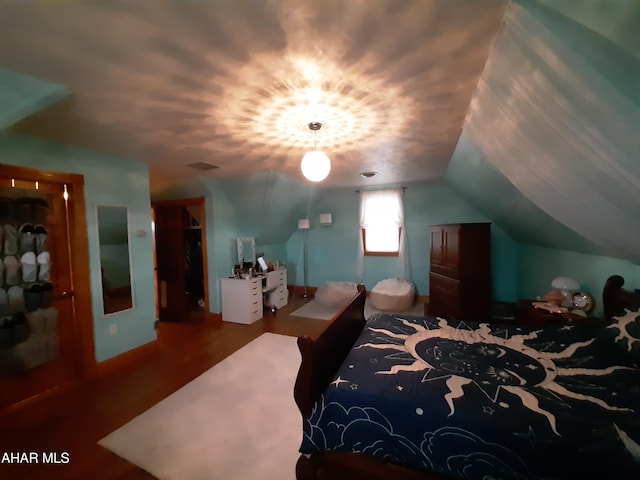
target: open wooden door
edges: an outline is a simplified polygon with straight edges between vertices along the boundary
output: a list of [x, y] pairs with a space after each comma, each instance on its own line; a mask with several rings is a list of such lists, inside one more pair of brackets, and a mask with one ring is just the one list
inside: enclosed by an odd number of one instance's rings
[[[0, 175], [0, 311], [0, 409], [36, 396], [53, 388], [70, 382], [82, 376], [93, 356], [93, 339], [91, 333], [91, 313], [89, 308], [88, 269], [79, 273], [80, 279], [75, 278], [74, 266], [78, 264], [78, 256], [87, 257], [84, 211], [78, 212], [79, 203], [84, 208], [82, 193], [82, 177], [3, 166]], [[85, 284], [80, 292], [75, 289], [76, 280]], [[74, 229], [83, 232], [78, 242]], [[85, 298], [78, 302], [76, 297], [80, 293]], [[76, 317], [82, 314], [82, 322]]]
[[174, 201], [158, 202], [153, 204], [155, 228], [155, 253], [158, 308], [158, 318], [162, 321], [179, 321], [189, 317], [194, 310], [207, 311], [207, 288], [205, 262], [206, 256], [204, 222], [204, 199], [188, 199]]

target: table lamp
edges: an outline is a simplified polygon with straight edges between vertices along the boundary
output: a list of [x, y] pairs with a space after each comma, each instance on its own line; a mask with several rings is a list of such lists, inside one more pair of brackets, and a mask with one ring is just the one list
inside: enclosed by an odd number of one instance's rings
[[550, 286], [560, 291], [563, 297], [562, 306], [568, 307], [572, 307], [572, 294], [579, 290], [580, 286], [577, 281], [569, 277], [563, 276], [554, 278]]

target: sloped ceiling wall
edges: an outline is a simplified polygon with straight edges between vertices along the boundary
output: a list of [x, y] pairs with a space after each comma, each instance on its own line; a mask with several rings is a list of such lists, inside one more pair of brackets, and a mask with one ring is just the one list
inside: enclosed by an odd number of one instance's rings
[[640, 171], [638, 129], [640, 122], [640, 60], [630, 52], [593, 31], [535, 2], [520, 2], [510, 5], [502, 30], [496, 40], [473, 98], [460, 139], [449, 166], [447, 177], [450, 183], [519, 242], [609, 256], [640, 262]]
[[232, 212], [234, 222], [239, 232], [246, 232], [246, 235], [255, 237], [257, 245], [266, 245], [286, 242], [296, 228], [298, 218], [305, 218], [320, 190], [318, 186], [299, 181], [281, 173], [270, 171], [258, 173], [248, 176], [219, 179], [209, 179], [203, 180], [211, 191], [216, 190], [218, 198], [224, 198]]
[[[640, 214], [640, 168], [638, 130], [640, 123], [640, 2], [625, 0], [552, 0], [522, 1], [509, 5], [503, 30], [498, 36], [477, 89], [459, 141], [448, 168], [447, 179], [467, 199], [518, 241], [542, 246], [617, 257], [640, 263]], [[258, 232], [257, 240], [264, 244], [284, 242], [291, 233], [297, 219], [305, 216], [317, 193], [315, 189], [273, 171], [253, 176], [216, 182], [211, 187], [225, 190], [227, 197], [233, 202], [238, 223]], [[65, 87], [0, 69], [0, 130], [70, 95]]]
[[69, 91], [64, 86], [51, 83], [26, 75], [0, 68], [0, 130], [4, 130], [20, 120], [32, 114], [49, 106], [70, 95]]
[[606, 38], [631, 54], [636, 58], [640, 58], [640, 29], [638, 23], [640, 16], [640, 2], [632, 0], [538, 0], [539, 4], [549, 7]]

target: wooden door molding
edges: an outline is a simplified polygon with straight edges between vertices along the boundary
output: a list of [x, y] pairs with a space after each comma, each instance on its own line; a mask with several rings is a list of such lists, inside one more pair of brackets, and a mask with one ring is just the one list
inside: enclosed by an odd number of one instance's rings
[[89, 262], [89, 250], [87, 234], [86, 209], [84, 193], [84, 175], [58, 172], [6, 165], [2, 165], [2, 176], [21, 181], [32, 182], [39, 181], [66, 184], [69, 195], [67, 203], [69, 232], [69, 256], [71, 264], [72, 278], [72, 286], [74, 293], [74, 341], [75, 345], [74, 352], [80, 378], [86, 377], [96, 372], [97, 364], [95, 358], [95, 346], [94, 341]]

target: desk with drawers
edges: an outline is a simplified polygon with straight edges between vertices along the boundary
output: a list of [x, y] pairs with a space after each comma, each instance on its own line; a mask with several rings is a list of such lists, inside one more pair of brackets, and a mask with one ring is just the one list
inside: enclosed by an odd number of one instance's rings
[[222, 312], [222, 320], [235, 323], [250, 324], [262, 318], [264, 305], [263, 300], [263, 290], [265, 294], [266, 305], [278, 309], [288, 304], [288, 296], [286, 270], [280, 269], [247, 279], [239, 278], [221, 278]]

